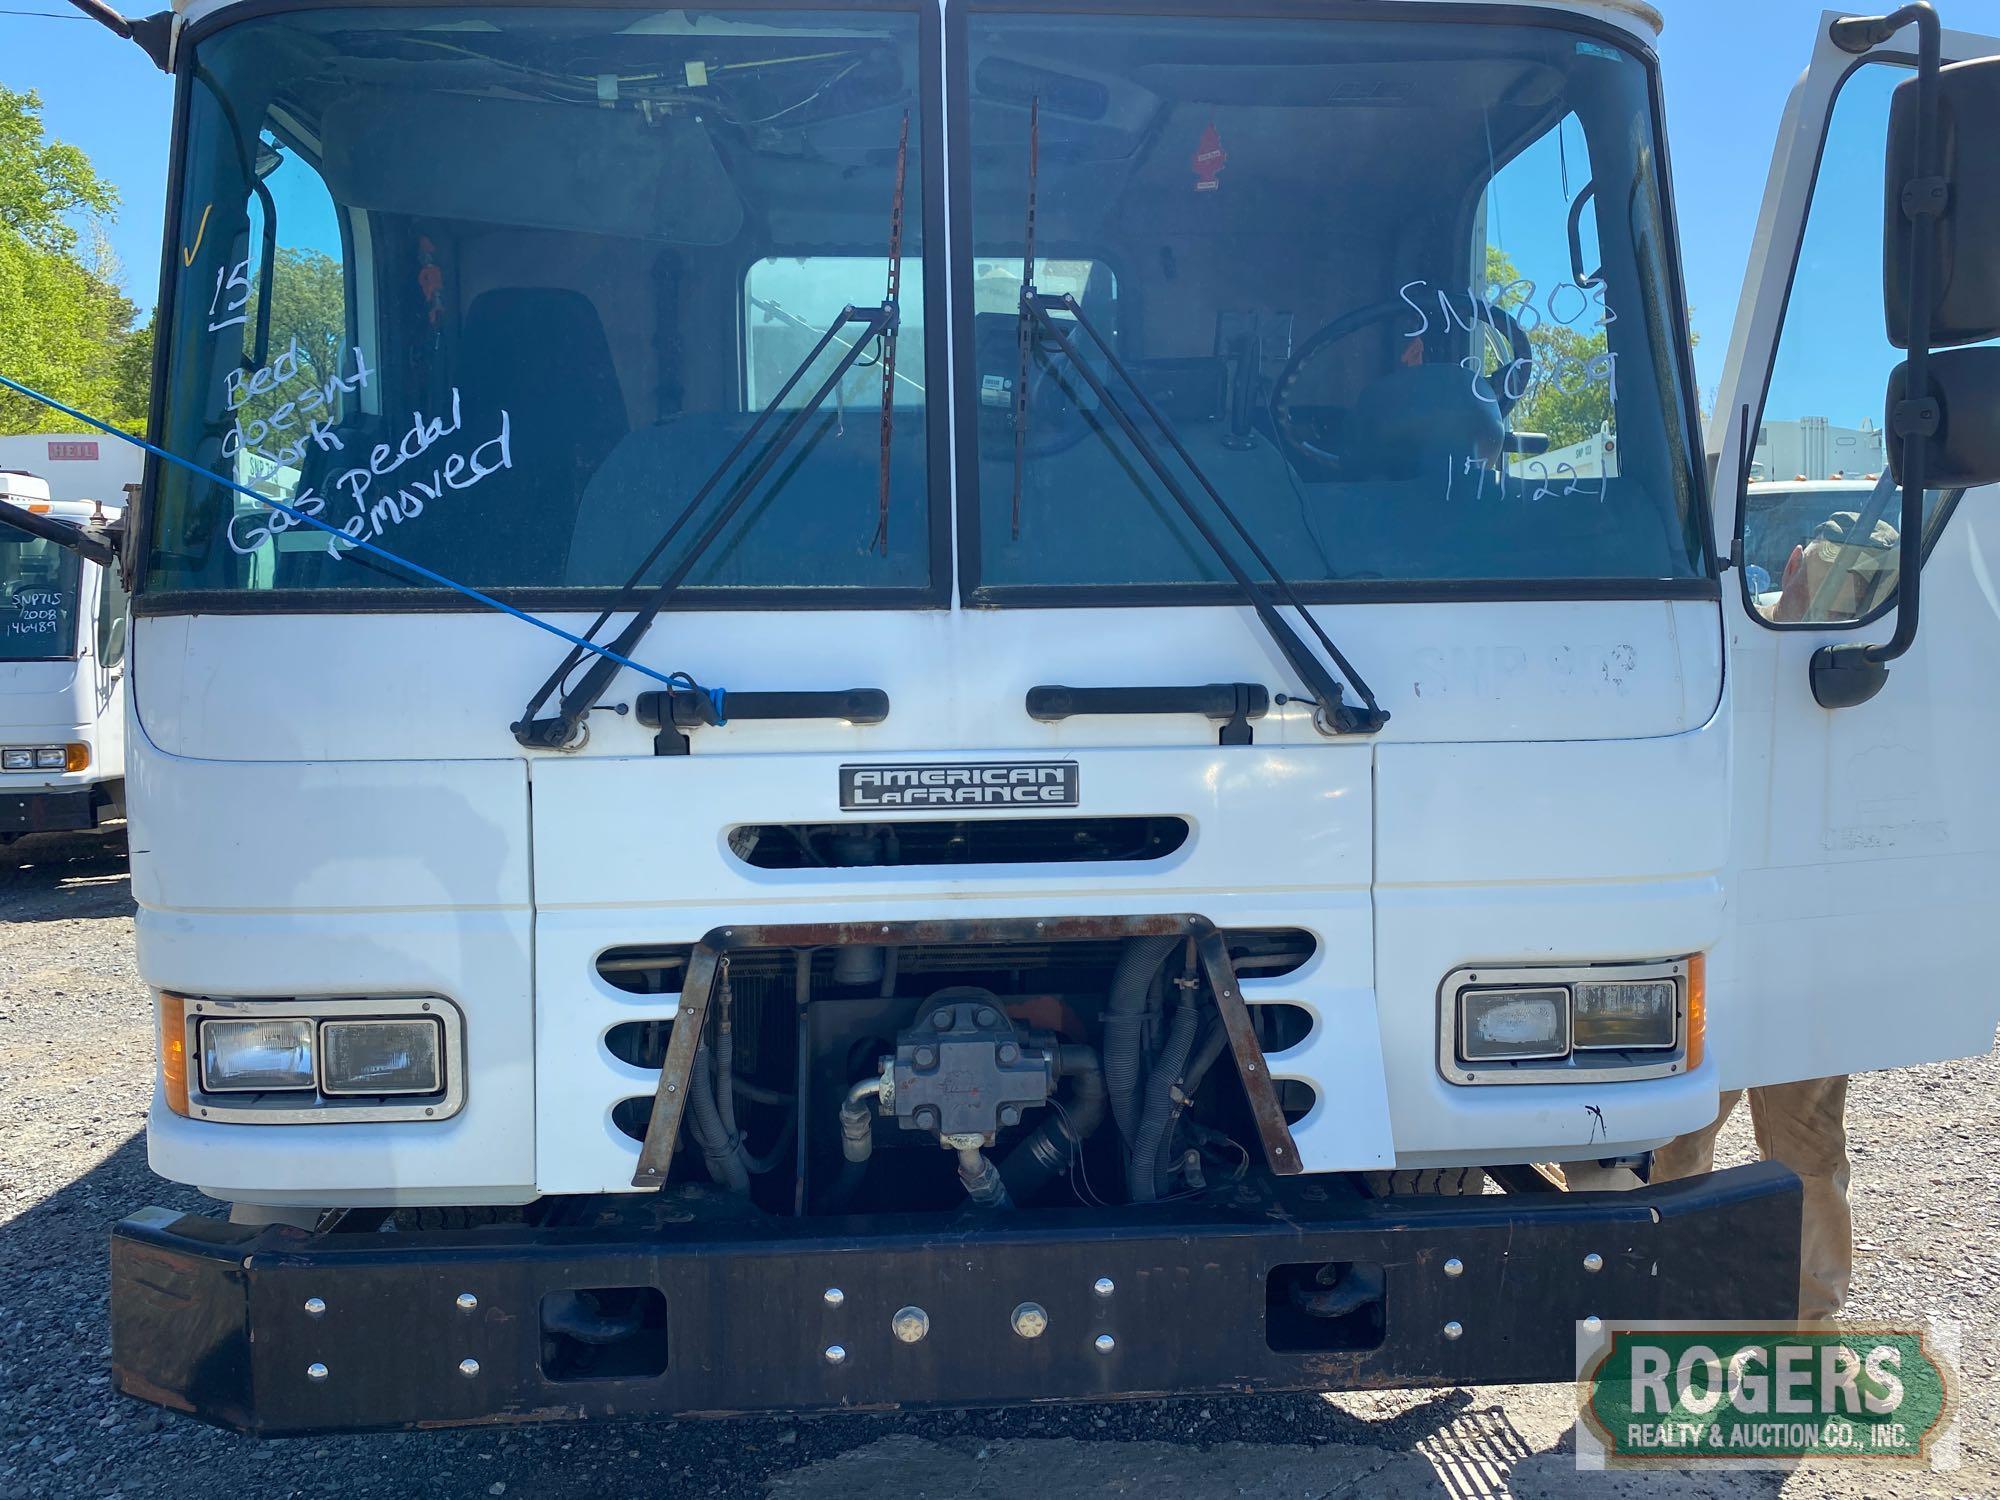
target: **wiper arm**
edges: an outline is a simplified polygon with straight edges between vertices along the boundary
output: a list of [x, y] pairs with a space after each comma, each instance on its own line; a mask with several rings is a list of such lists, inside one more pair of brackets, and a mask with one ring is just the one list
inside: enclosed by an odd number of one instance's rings
[[[1315, 704], [1314, 725], [1327, 735], [1378, 732], [1390, 717], [1234, 511], [1225, 502], [1168, 421], [1084, 313], [1074, 296], [1042, 294], [1025, 285], [1020, 305], [1024, 327], [1032, 320], [1067, 358], [1236, 583], [1276, 646], [1309, 687]], [[1300, 615], [1361, 702], [1359, 706], [1345, 703], [1342, 686], [1279, 612], [1265, 588], [1251, 576], [1204, 518], [1157, 450], [1088, 360], [1083, 358], [1050, 313], [1064, 311], [1084, 333], [1245, 546], [1287, 603]]]
[[[893, 326], [897, 310], [886, 304], [861, 311], [848, 306], [798, 365], [721, 463], [711, 472], [620, 591], [620, 599], [601, 613], [585, 636], [591, 641], [634, 592], [660, 556], [700, 509], [815, 362], [834, 343], [840, 330], [857, 322], [865, 327], [803, 405], [793, 412], [731, 488], [722, 506], [611, 644], [619, 657], [629, 657], [663, 608], [858, 359], [872, 337]], [[587, 653], [582, 646], [573, 647], [529, 701], [521, 720], [511, 726], [518, 743], [531, 748], [572, 749], [580, 724], [619, 669], [620, 662], [599, 654], [575, 685], [563, 692], [554, 717], [534, 717]]]
[[[598, 616], [583, 638], [589, 642], [627, 602], [671, 542], [693, 518], [820, 357], [836, 342], [844, 348], [841, 356], [804, 405], [794, 411], [732, 487], [720, 509], [613, 642], [612, 655], [597, 654], [576, 685], [563, 691], [554, 717], [535, 717], [589, 651], [585, 645], [574, 646], [529, 700], [520, 720], [510, 726], [517, 742], [528, 748], [563, 750], [578, 748], [578, 732], [590, 709], [636, 647], [668, 601], [876, 337], [881, 337], [884, 369], [880, 515], [875, 539], [886, 554], [889, 469], [895, 346], [900, 325], [901, 236], [910, 116], [905, 112], [898, 144], [891, 212], [888, 283], [884, 303], [872, 309], [846, 307], [795, 368], [620, 589], [618, 599]], [[850, 341], [839, 337], [843, 329], [858, 322], [864, 330]], [[704, 692], [689, 678], [689, 688]]]

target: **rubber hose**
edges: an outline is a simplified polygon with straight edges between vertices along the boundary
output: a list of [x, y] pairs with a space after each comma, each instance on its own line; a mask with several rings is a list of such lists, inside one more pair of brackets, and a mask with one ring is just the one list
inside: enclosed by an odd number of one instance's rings
[[733, 1142], [725, 1132], [715, 1100], [713, 1065], [705, 1042], [697, 1047], [690, 1081], [689, 1106], [692, 1127], [712, 1179], [734, 1194], [746, 1195], [748, 1191], [748, 1173]]
[[1129, 1177], [1130, 1196], [1133, 1202], [1150, 1202], [1158, 1196], [1158, 1158], [1174, 1105], [1173, 1092], [1185, 1069], [1194, 1040], [1199, 1015], [1191, 999], [1185, 999], [1177, 1007], [1158, 1061], [1148, 1079], [1144, 1111], [1133, 1147]]
[[1182, 1090], [1190, 1099], [1205, 1078], [1206, 1074], [1229, 1044], [1228, 1029], [1216, 1018], [1204, 1030], [1187, 1069]]
[[1127, 940], [1114, 971], [1103, 1024], [1103, 1075], [1111, 1110], [1120, 1134], [1128, 1146], [1135, 1142], [1140, 1109], [1139, 1096], [1142, 1085], [1141, 1028], [1150, 981], [1182, 939], [1171, 935]]
[[1011, 1196], [1018, 1202], [1031, 1202], [1050, 1182], [1066, 1173], [1084, 1141], [1098, 1129], [1104, 1119], [1107, 1097], [1103, 1074], [1096, 1052], [1085, 1044], [1065, 1044], [1057, 1049], [1056, 1072], [1069, 1083], [1063, 1111], [1051, 1111], [1037, 1129], [1015, 1147], [1001, 1165], [1001, 1175]]

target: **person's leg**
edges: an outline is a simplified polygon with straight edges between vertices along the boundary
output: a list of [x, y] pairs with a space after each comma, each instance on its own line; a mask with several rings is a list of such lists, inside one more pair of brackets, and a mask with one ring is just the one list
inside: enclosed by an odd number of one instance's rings
[[1717, 1115], [1710, 1125], [1676, 1138], [1654, 1152], [1649, 1181], [1661, 1182], [1705, 1174], [1712, 1170], [1716, 1138], [1743, 1093], [1738, 1090], [1722, 1093]]
[[1752, 1118], [1760, 1153], [1798, 1173], [1804, 1186], [1800, 1280], [1800, 1318], [1817, 1320], [1831, 1317], [1844, 1302], [1852, 1271], [1852, 1232], [1848, 1193], [1850, 1173], [1844, 1120], [1847, 1080], [1846, 1076], [1750, 1089]]

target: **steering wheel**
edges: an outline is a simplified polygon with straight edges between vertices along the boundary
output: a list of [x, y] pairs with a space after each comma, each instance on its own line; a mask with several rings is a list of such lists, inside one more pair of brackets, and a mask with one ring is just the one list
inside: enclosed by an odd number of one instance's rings
[[[1294, 409], [1295, 390], [1303, 373], [1334, 347], [1357, 332], [1393, 318], [1410, 316], [1410, 304], [1400, 297], [1357, 309], [1329, 322], [1299, 344], [1277, 380], [1268, 406], [1280, 447], [1296, 468], [1337, 472], [1343, 461], [1331, 423], [1301, 416]], [[1518, 319], [1491, 301], [1480, 300], [1471, 305], [1476, 309], [1473, 322], [1485, 332], [1489, 342], [1497, 335], [1504, 335], [1509, 359], [1484, 381], [1503, 421], [1529, 388], [1534, 358], [1533, 344]], [[1468, 380], [1469, 395], [1475, 384]]]

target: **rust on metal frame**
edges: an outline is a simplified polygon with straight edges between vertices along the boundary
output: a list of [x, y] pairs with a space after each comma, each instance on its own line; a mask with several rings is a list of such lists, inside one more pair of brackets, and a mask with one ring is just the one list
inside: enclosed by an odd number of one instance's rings
[[665, 1185], [685, 1108], [695, 1053], [704, 1025], [721, 951], [706, 941], [695, 946], [689, 961], [641, 1155], [632, 1180], [633, 1187], [659, 1189]]
[[1159, 915], [935, 920], [736, 926], [712, 930], [693, 949], [633, 1186], [660, 1189], [666, 1182], [684, 1113], [696, 1046], [705, 1022], [721, 955], [734, 951], [766, 948], [1071, 942], [1161, 936], [1191, 936], [1216, 1001], [1270, 1171], [1279, 1176], [1297, 1175], [1304, 1169], [1255, 1036], [1227, 950], [1226, 938], [1208, 919], [1197, 915]]

